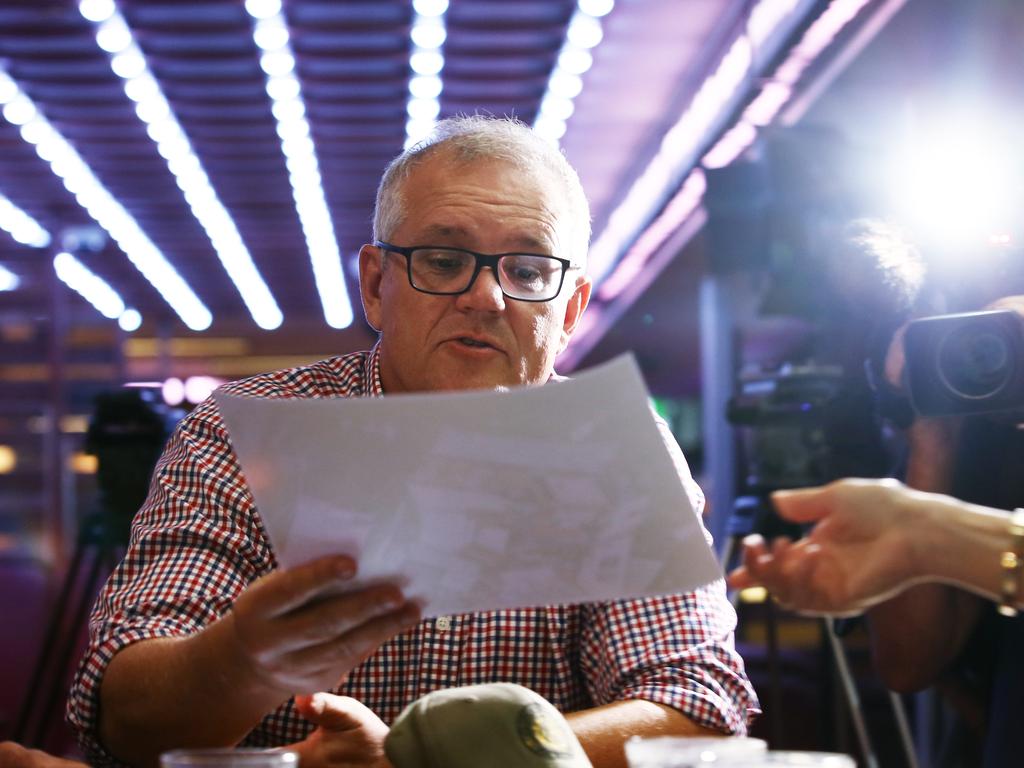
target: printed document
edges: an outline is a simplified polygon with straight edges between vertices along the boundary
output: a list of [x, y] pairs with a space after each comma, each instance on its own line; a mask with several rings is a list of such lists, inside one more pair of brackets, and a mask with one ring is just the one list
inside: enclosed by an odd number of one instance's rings
[[681, 481], [650, 406], [642, 377], [632, 357], [624, 356], [565, 381], [498, 392], [473, 391], [391, 395], [378, 398], [265, 399], [215, 394], [233, 445], [280, 565], [287, 568], [326, 554], [347, 553], [358, 561], [357, 584], [395, 581], [424, 606], [424, 616], [657, 595], [691, 590], [721, 577], [721, 571]]

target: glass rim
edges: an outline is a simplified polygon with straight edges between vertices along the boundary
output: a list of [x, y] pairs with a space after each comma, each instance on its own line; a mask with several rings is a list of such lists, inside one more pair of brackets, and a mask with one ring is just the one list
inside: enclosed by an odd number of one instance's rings
[[284, 766], [299, 766], [299, 754], [292, 750], [276, 748], [233, 747], [211, 747], [207, 748], [180, 748], [163, 752], [160, 756], [160, 766], [175, 765], [213, 766], [224, 764], [225, 759], [238, 759], [240, 765], [249, 764], [258, 765], [262, 760], [268, 764], [272, 762]]

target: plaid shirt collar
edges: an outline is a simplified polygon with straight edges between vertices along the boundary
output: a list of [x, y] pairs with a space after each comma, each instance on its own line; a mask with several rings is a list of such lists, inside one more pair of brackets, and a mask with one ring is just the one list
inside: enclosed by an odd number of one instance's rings
[[380, 375], [380, 341], [378, 340], [374, 345], [367, 356], [364, 363], [363, 380], [366, 384], [366, 396], [375, 397], [383, 396], [384, 392]]

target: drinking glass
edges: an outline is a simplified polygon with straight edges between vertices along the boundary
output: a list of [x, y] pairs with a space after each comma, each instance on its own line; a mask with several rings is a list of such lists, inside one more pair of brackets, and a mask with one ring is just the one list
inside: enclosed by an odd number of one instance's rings
[[852, 757], [843, 754], [820, 752], [796, 751], [772, 751], [759, 756], [729, 758], [720, 763], [721, 768], [779, 768], [783, 766], [799, 766], [805, 768], [856, 768], [856, 764]]
[[299, 764], [299, 755], [293, 751], [244, 748], [206, 748], [204, 749], [182, 749], [165, 752], [160, 757], [161, 768], [296, 768]]
[[731, 737], [727, 738], [662, 736], [650, 738], [634, 737], [626, 742], [625, 749], [630, 768], [687, 768], [712, 764], [724, 764], [726, 760], [736, 758], [757, 758], [767, 752], [767, 743], [760, 739], [744, 737]]

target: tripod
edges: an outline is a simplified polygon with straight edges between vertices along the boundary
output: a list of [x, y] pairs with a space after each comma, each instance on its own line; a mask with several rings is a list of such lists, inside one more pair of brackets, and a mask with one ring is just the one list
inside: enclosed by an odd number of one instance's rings
[[[858, 743], [867, 768], [878, 768], [879, 763], [866, 722], [860, 698], [841, 636], [845, 633], [837, 629], [836, 619], [824, 616], [821, 620], [823, 633], [827, 639], [831, 657]], [[797, 539], [801, 533], [799, 529], [778, 519], [763, 500], [758, 497], [746, 496], [737, 498], [728, 527], [728, 535], [722, 555], [723, 566], [727, 571], [731, 568], [741, 540], [752, 533], [759, 533], [769, 540], [775, 536], [784, 534]], [[781, 675], [779, 666], [778, 630], [774, 606], [768, 603], [767, 642], [770, 689], [770, 698], [776, 711], [781, 712]], [[911, 768], [918, 768], [916, 754], [903, 704], [897, 693], [888, 690], [888, 698], [907, 765]], [[780, 718], [774, 718], [773, 738], [778, 741], [780, 737]], [[729, 596], [733, 606], [737, 607], [740, 595], [736, 591]]]
[[101, 509], [90, 514], [82, 522], [73, 555], [49, 619], [43, 642], [30, 678], [28, 690], [16, 722], [13, 738], [28, 747], [43, 747], [53, 725], [52, 715], [74, 661], [74, 650], [85, 624], [88, 610], [101, 583], [119, 562], [127, 543], [130, 521]]
[[73, 555], [48, 623], [43, 643], [29, 682], [29, 689], [16, 723], [14, 738], [29, 746], [42, 746], [52, 724], [50, 716], [57, 702], [73, 661], [72, 655], [85, 624], [87, 612], [102, 581], [116, 566], [127, 547], [132, 519], [145, 500], [154, 466], [174, 423], [182, 415], [161, 405], [152, 391], [129, 388], [97, 395], [95, 412], [88, 429], [86, 447], [98, 459], [97, 480], [100, 492], [97, 508], [82, 520]]

